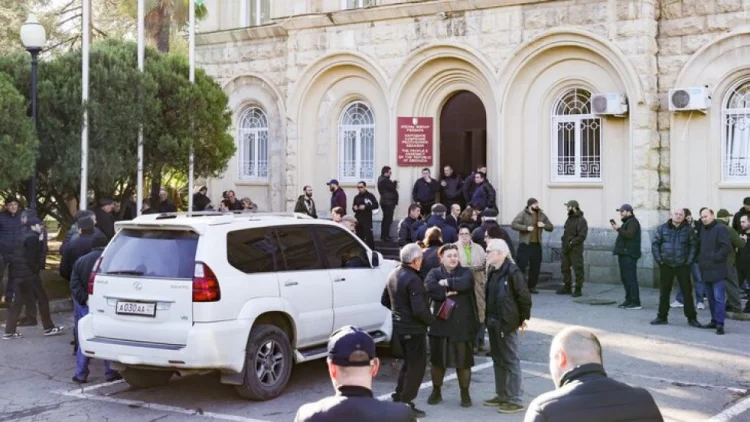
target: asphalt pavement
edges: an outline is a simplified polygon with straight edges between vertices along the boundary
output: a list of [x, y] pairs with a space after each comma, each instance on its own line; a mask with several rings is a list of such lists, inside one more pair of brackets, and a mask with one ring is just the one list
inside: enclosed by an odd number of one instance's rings
[[[647, 289], [640, 290], [644, 309], [635, 311], [620, 310], [614, 305], [594, 305], [583, 303], [591, 299], [622, 300], [622, 288], [614, 285], [594, 285], [585, 287], [583, 300], [557, 296], [549, 289], [533, 297], [532, 319], [521, 345], [524, 397], [527, 404], [536, 396], [553, 388], [547, 368], [550, 341], [559, 330], [568, 325], [583, 325], [595, 331], [603, 344], [605, 368], [610, 376], [628, 383], [647, 388], [653, 395], [667, 421], [750, 421], [750, 322], [727, 320], [725, 336], [717, 336], [714, 331], [689, 328], [681, 309], [671, 309], [669, 326], [649, 326], [656, 314], [658, 291]], [[43, 338], [41, 328], [23, 328], [24, 340], [0, 341], [0, 421], [47, 421], [126, 420], [130, 422], [202, 420], [259, 421], [292, 421], [299, 405], [325, 397], [333, 392], [323, 361], [296, 365], [288, 389], [280, 398], [266, 402], [248, 402], [238, 397], [232, 387], [220, 384], [216, 375], [175, 378], [168, 386], [138, 391], [132, 390], [123, 382], [105, 383], [102, 363], [96, 360], [91, 367], [90, 382], [82, 387], [71, 383], [76, 359], [71, 355], [70, 332], [58, 337]], [[501, 415], [481, 404], [482, 400], [493, 397], [494, 387], [491, 362], [488, 357], [476, 357], [471, 389], [474, 406], [468, 409], [459, 407], [459, 392], [454, 372], [449, 370], [443, 393], [444, 402], [436, 407], [425, 404], [430, 391], [428, 374], [416, 404], [427, 413], [426, 421], [484, 420], [523, 421], [523, 414]], [[384, 357], [382, 368], [374, 383], [374, 394], [384, 397], [393, 392], [400, 362]], [[54, 322], [72, 326], [71, 313], [54, 314]], [[710, 318], [708, 310], [699, 311], [699, 320], [706, 323]]]

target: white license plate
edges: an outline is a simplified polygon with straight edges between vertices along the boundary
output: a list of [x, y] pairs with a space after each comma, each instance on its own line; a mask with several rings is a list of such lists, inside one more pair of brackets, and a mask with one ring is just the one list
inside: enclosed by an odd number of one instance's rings
[[156, 305], [155, 303], [129, 302], [118, 301], [116, 305], [116, 314], [133, 315], [155, 317]]

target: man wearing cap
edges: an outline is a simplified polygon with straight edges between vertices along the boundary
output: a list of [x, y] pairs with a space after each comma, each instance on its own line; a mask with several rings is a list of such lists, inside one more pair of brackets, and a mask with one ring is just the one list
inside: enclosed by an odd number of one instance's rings
[[415, 408], [413, 401], [416, 398], [426, 370], [427, 358], [426, 333], [428, 327], [432, 321], [432, 316], [428, 306], [429, 298], [425, 285], [418, 273], [422, 266], [423, 256], [421, 248], [415, 243], [409, 243], [400, 250], [400, 258], [401, 264], [390, 273], [387, 279], [385, 288], [381, 297], [381, 304], [392, 312], [393, 337], [405, 357], [400, 371], [395, 392], [392, 396], [394, 401], [405, 403], [410, 406], [418, 417], [424, 417], [425, 413]]
[[725, 209], [720, 209], [717, 213], [717, 218], [721, 224], [725, 226], [729, 230], [732, 247], [730, 249], [730, 253], [727, 259], [728, 270], [728, 274], [726, 286], [726, 312], [738, 313], [742, 312], [741, 295], [741, 291], [738, 278], [736, 264], [736, 251], [742, 249], [747, 243], [745, 239], [741, 238], [736, 230], [728, 225], [732, 215]]
[[538, 201], [534, 198], [527, 199], [527, 206], [516, 216], [512, 222], [511, 227], [515, 230], [519, 232], [519, 243], [517, 264], [520, 270], [525, 273], [527, 266], [529, 266], [528, 288], [531, 293], [535, 294], [539, 293], [536, 287], [538, 282], [542, 258], [542, 229], [551, 232], [554, 227], [544, 212], [540, 209]]
[[416, 416], [405, 404], [380, 401], [375, 398], [372, 391], [372, 381], [379, 369], [380, 363], [375, 354], [376, 349], [373, 339], [365, 332], [354, 326], [345, 326], [333, 333], [329, 340], [327, 361], [330, 378], [336, 391], [335, 395], [300, 407], [294, 420], [296, 422], [350, 422], [400, 421], [409, 422], [416, 421]]
[[96, 225], [104, 234], [109, 241], [114, 237], [115, 233], [114, 222], [115, 224], [114, 218], [111, 213], [113, 209], [113, 201], [110, 199], [102, 199], [99, 203], [100, 207], [95, 210], [96, 221]]
[[64, 326], [56, 326], [51, 320], [49, 304], [49, 300], [43, 287], [39, 273], [41, 269], [40, 258], [42, 251], [41, 241], [42, 237], [42, 221], [35, 217], [28, 217], [26, 225], [29, 229], [25, 234], [23, 239], [19, 242], [19, 246], [14, 248], [12, 257], [10, 270], [12, 282], [13, 301], [8, 313], [5, 332], [2, 340], [12, 340], [22, 338], [22, 334], [16, 331], [18, 319], [25, 299], [32, 296], [36, 298], [42, 320], [45, 336], [51, 336], [60, 334], [64, 331]]
[[625, 301], [621, 303], [618, 307], [622, 309], [635, 310], [642, 309], [639, 292], [639, 287], [637, 279], [637, 262], [641, 255], [640, 245], [641, 243], [641, 227], [639, 221], [634, 217], [632, 205], [624, 204], [615, 211], [619, 211], [622, 224], [618, 225], [614, 220], [610, 220], [613, 229], [618, 233], [613, 251], [613, 255], [618, 256], [618, 260], [621, 280], [625, 290]]
[[432, 207], [435, 203], [435, 196], [440, 190], [440, 186], [437, 180], [431, 178], [431, 172], [429, 168], [424, 168], [422, 171], [422, 178], [418, 179], [413, 186], [412, 197], [413, 202], [420, 204], [422, 215], [425, 216], [429, 213]]
[[9, 296], [11, 284], [10, 274], [8, 278], [7, 287], [3, 288], [2, 282], [6, 268], [10, 265], [14, 249], [20, 241], [22, 234], [21, 214], [19, 211], [19, 201], [14, 197], [7, 197], [4, 203], [4, 210], [0, 215], [0, 304], [12, 301]]
[[347, 203], [347, 199], [346, 195], [344, 191], [340, 186], [338, 180], [332, 178], [327, 184], [332, 195], [330, 205], [331, 203], [330, 209], [332, 210], [337, 207], [341, 207], [344, 211], [344, 215], [346, 215]]
[[456, 228], [452, 227], [446, 220], [447, 208], [443, 205], [438, 203], [433, 205], [431, 209], [431, 214], [425, 225], [422, 225], [416, 232], [414, 239], [415, 241], [424, 239], [428, 229], [432, 227], [436, 227], [440, 228], [442, 236], [442, 242], [445, 244], [458, 242], [458, 236]]
[[[564, 230], [561, 242], [562, 244], [562, 261], [561, 265], [563, 280], [563, 286], [555, 292], [561, 295], [572, 294], [573, 298], [582, 296], [582, 285], [584, 281], [584, 263], [583, 254], [584, 250], [583, 245], [587, 237], [588, 229], [587, 221], [584, 217], [584, 213], [580, 209], [579, 203], [575, 200], [571, 200], [566, 203], [568, 217], [564, 225]], [[571, 265], [575, 273], [576, 278], [575, 287], [575, 291], [572, 291], [572, 286]]]

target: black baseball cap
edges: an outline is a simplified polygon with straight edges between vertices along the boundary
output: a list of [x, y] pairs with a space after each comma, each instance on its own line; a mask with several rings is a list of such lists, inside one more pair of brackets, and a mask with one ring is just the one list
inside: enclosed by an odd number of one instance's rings
[[43, 225], [43, 222], [39, 219], [36, 217], [28, 217], [27, 220], [26, 225], [27, 227], [31, 227], [35, 225]]
[[[328, 358], [334, 365], [345, 367], [358, 367], [369, 366], [371, 361], [376, 357], [376, 351], [375, 344], [371, 336], [357, 327], [351, 326], [345, 326], [333, 333], [329, 340], [328, 347]], [[351, 356], [357, 352], [363, 352], [367, 354], [368, 360], [363, 360], [351, 361]]]
[[615, 211], [619, 211], [617, 212], [626, 211], [633, 212], [633, 207], [629, 204], [624, 204]]

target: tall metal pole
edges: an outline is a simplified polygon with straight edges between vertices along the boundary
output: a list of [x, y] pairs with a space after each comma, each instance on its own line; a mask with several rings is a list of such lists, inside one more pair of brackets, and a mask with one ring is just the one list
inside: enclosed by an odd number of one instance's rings
[[[143, 196], [143, 170], [144, 166], [143, 135], [143, 125], [141, 124], [138, 134], [137, 147], [138, 162], [137, 167], [137, 195], [136, 200], [137, 216], [140, 216], [142, 212]], [[137, 29], [138, 45], [137, 49], [138, 63], [138, 67], [141, 72], [144, 72], [145, 58], [145, 11], [144, 0], [138, 0], [137, 23]], [[140, 101], [142, 107], [143, 103], [142, 94], [141, 92]]]
[[[82, 102], [85, 107], [89, 99], [89, 74], [90, 24], [90, 0], [83, 0], [82, 7]], [[81, 141], [81, 181], [79, 201], [79, 210], [86, 210], [88, 203], [88, 111], [84, 109], [82, 124]]]
[[[189, 80], [193, 85], [195, 82], [195, 0], [190, 0], [189, 3]], [[191, 214], [193, 209], [193, 195], [194, 163], [194, 144], [195, 140], [194, 131], [194, 114], [191, 110], [190, 116], [191, 132], [191, 140], [189, 156], [188, 193], [188, 213]], [[192, 102], [190, 106], [194, 106]]]
[[[41, 50], [40, 48], [30, 48], [28, 50], [31, 55], [31, 113], [35, 131], [39, 130], [38, 129], [37, 102], [37, 79], [38, 57]], [[30, 178], [29, 193], [29, 206], [36, 216], [37, 191], [36, 190], [36, 158], [34, 172]]]

